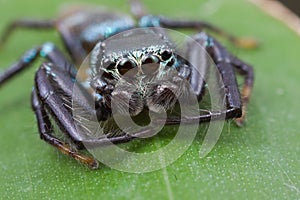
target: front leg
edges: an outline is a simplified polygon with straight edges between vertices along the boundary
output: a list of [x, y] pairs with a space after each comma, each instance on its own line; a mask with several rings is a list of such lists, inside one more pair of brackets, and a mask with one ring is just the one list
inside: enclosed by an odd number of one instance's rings
[[[92, 105], [90, 98], [79, 86], [77, 90], [72, 78], [62, 71], [56, 66], [50, 63], [44, 63], [39, 69], [36, 74], [35, 81], [35, 88], [32, 95], [32, 107], [35, 113], [41, 138], [61, 152], [77, 160], [92, 169], [98, 168], [98, 161], [92, 157], [82, 154], [77, 150], [71, 147], [71, 145], [55, 137], [50, 117], [54, 120], [63, 134], [71, 139], [73, 143], [79, 147], [82, 147], [82, 144], [87, 145], [89, 148], [121, 143], [128, 142], [136, 138], [143, 138], [152, 134], [153, 130], [149, 129], [144, 129], [134, 133], [129, 134], [121, 131], [119, 135], [114, 136], [114, 131], [106, 133], [106, 135], [94, 137], [92, 130], [85, 126], [85, 121], [78, 121], [73, 115], [74, 108], [71, 105], [71, 100], [69, 99], [65, 100], [65, 98], [71, 98], [74, 91], [72, 88], [76, 88], [76, 98], [72, 99], [82, 111], [90, 116], [83, 116], [87, 120], [96, 120], [92, 117], [97, 114]], [[78, 128], [84, 128], [84, 133], [80, 132]]]
[[47, 74], [48, 66], [43, 65], [38, 71], [36, 75], [35, 82], [35, 88], [32, 94], [32, 107], [35, 113], [41, 138], [42, 139], [59, 150], [61, 152], [75, 159], [88, 166], [92, 169], [98, 168], [98, 162], [94, 158], [84, 155], [80, 153], [69, 145], [57, 138], [53, 136], [54, 131], [53, 130], [49, 115], [50, 114], [62, 132], [71, 137], [73, 142], [78, 144], [82, 139], [81, 135], [78, 132], [71, 114], [69, 110], [63, 105], [65, 105], [61, 98], [56, 93], [57, 89], [54, 89], [53, 85], [50, 80], [56, 74]]
[[55, 27], [55, 21], [51, 20], [34, 20], [24, 19], [20, 19], [12, 22], [4, 29], [4, 33], [0, 36], [0, 48], [1, 48], [16, 29], [22, 28], [39, 30], [50, 29], [54, 29]]
[[242, 76], [244, 77], [244, 84], [241, 92], [242, 98], [243, 107], [242, 108], [242, 116], [239, 118], [238, 118], [235, 120], [238, 125], [242, 126], [245, 120], [247, 107], [248, 104], [252, 93], [254, 80], [254, 74], [252, 66], [242, 61], [236, 57], [232, 56], [230, 56], [230, 61], [235, 68], [236, 68], [238, 73]]
[[[240, 126], [243, 122], [245, 117], [246, 107], [246, 102], [242, 102], [240, 94], [234, 71], [232, 62], [234, 61], [236, 65], [241, 64], [236, 61], [232, 60], [231, 56], [224, 47], [223, 47], [215, 40], [213, 38], [202, 32], [202, 33], [197, 34], [193, 37], [195, 44], [190, 41], [189, 40], [187, 56], [193, 63], [191, 64], [197, 66], [201, 65], [200, 69], [191, 66], [191, 76], [190, 83], [196, 95], [201, 97], [201, 93], [203, 89], [203, 81], [213, 77], [205, 77], [207, 71], [210, 71], [210, 69], [202, 66], [205, 59], [203, 60], [201, 55], [195, 55], [195, 53], [204, 53], [201, 51], [207, 50], [207, 52], [212, 58], [216, 66], [217, 71], [220, 75], [224, 86], [225, 98], [226, 106], [226, 110], [215, 111], [213, 112], [207, 111], [203, 111], [197, 116], [183, 116], [182, 119], [175, 117], [171, 117], [166, 120], [166, 124], [174, 124], [183, 123], [187, 124], [201, 122], [207, 122], [212, 120], [227, 119], [237, 118], [236, 123]], [[252, 84], [246, 84], [247, 92], [251, 91], [253, 81], [252, 78], [254, 76], [249, 75], [246, 81]], [[247, 65], [247, 69], [244, 64], [243, 71], [249, 71], [250, 66]], [[199, 45], [201, 45], [201, 49], [204, 49], [198, 52], [199, 48]], [[164, 120], [159, 119], [158, 122], [163, 122]], [[249, 100], [248, 95], [245, 99]], [[241, 71], [242, 67], [239, 67]]]
[[244, 83], [243, 88], [241, 92], [241, 96], [242, 100], [240, 100], [238, 100], [238, 96], [240, 92], [238, 92], [238, 88], [236, 87], [237, 83], [232, 83], [234, 81], [236, 82], [236, 78], [232, 76], [232, 77], [227, 76], [228, 74], [224, 75], [223, 81], [227, 82], [231, 85], [233, 94], [234, 94], [236, 100], [233, 99], [232, 102], [236, 105], [238, 105], [240, 101], [241, 101], [242, 111], [241, 116], [240, 116], [234, 120], [238, 126], [242, 126], [244, 123], [246, 115], [246, 108], [250, 98], [252, 91], [253, 87], [254, 77], [253, 68], [239, 59], [231, 55], [218, 41], [214, 40], [213, 39], [213, 44], [214, 44], [211, 49], [212, 51], [212, 55], [218, 66], [219, 65], [223, 67], [221, 68], [225, 68], [225, 66], [228, 66], [226, 70], [227, 71], [232, 71], [230, 74], [234, 75], [233, 69], [237, 69], [237, 72], [243, 76], [244, 78]]
[[40, 138], [57, 149], [64, 154], [65, 154], [73, 158], [86, 165], [90, 168], [93, 169], [97, 169], [99, 166], [98, 162], [94, 159], [88, 156], [82, 154], [78, 152], [69, 145], [52, 135], [53, 131], [54, 133], [52, 126], [49, 116], [44, 107], [41, 103], [35, 90], [34, 90], [32, 94], [32, 107], [35, 113], [37, 121], [39, 133], [40, 133]]
[[97, 119], [100, 121], [104, 121], [110, 118], [112, 113], [111, 104], [111, 94], [114, 89], [114, 87], [113, 85], [106, 82], [100, 75], [95, 75], [91, 80], [90, 86], [91, 86], [94, 92], [95, 102], [95, 107], [97, 114]]
[[5, 83], [31, 66], [38, 57], [42, 57], [45, 58], [52, 63], [58, 66], [64, 71], [68, 72], [72, 77], [76, 77], [76, 71], [74, 68], [61, 52], [56, 48], [54, 44], [50, 43], [45, 43], [45, 44], [29, 50], [22, 55], [21, 58], [2, 73], [0, 75], [0, 87]]

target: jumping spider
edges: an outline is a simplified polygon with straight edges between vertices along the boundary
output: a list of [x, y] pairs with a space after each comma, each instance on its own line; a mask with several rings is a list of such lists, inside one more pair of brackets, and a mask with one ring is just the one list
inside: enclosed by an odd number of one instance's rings
[[[174, 105], [173, 100], [167, 101], [174, 97], [168, 90], [168, 85], [161, 84], [149, 87], [143, 86], [144, 90], [132, 96], [125, 90], [114, 91], [114, 87], [119, 76], [126, 74], [132, 70], [136, 71], [128, 76], [134, 78], [146, 73], [152, 74], [155, 79], [168, 69], [176, 69], [175, 77], [187, 80], [191, 85], [195, 95], [201, 100], [205, 83], [200, 74], [182, 58], [174, 52], [172, 42], [165, 33], [153, 29], [139, 30], [144, 42], [126, 47], [130, 42], [134, 43], [135, 36], [123, 35], [124, 41], [120, 41], [119, 48], [115, 52], [107, 51], [108, 44], [105, 40], [119, 33], [145, 27], [158, 27], [174, 29], [191, 29], [197, 32], [192, 38], [205, 48], [215, 63], [222, 77], [225, 89], [226, 104], [227, 109], [216, 112], [202, 113], [195, 117], [185, 116], [183, 121], [176, 117], [167, 118], [165, 124], [192, 123], [210, 121], [212, 117], [225, 116], [226, 119], [234, 119], [239, 126], [244, 122], [246, 110], [253, 84], [253, 72], [252, 67], [232, 55], [216, 40], [201, 30], [206, 29], [228, 39], [236, 45], [249, 47], [257, 45], [252, 41], [239, 39], [210, 24], [200, 21], [176, 20], [150, 15], [146, 15], [139, 1], [132, 1], [132, 10], [136, 20], [124, 14], [88, 7], [72, 7], [55, 20], [18, 20], [11, 23], [5, 31], [1, 39], [3, 44], [11, 33], [18, 28], [45, 29], [56, 29], [60, 34], [65, 45], [73, 61], [74, 65], [51, 43], [47, 43], [27, 51], [19, 60], [0, 75], [0, 86], [23, 70], [29, 67], [39, 56], [44, 57], [47, 61], [40, 66], [35, 75], [35, 83], [32, 95], [32, 108], [36, 116], [40, 137], [45, 141], [63, 153], [68, 155], [93, 169], [98, 168], [98, 161], [92, 157], [82, 154], [78, 150], [83, 147], [84, 137], [76, 130], [76, 123], [68, 106], [63, 99], [72, 97], [72, 90], [77, 71], [74, 66], [79, 66], [91, 51], [92, 74], [88, 87], [93, 90], [92, 94], [83, 90], [77, 99], [79, 104], [88, 112], [95, 113], [99, 121], [105, 121], [112, 115], [110, 100], [113, 96], [119, 96], [120, 101], [124, 98], [129, 98], [129, 111], [131, 116], [138, 115], [142, 110], [147, 109], [154, 112], [159, 112], [159, 108], [154, 105], [158, 104], [169, 110]], [[69, 138], [76, 148], [71, 147], [69, 143], [58, 139], [53, 133], [53, 121], [57, 124], [63, 134]], [[137, 137], [125, 133], [109, 138], [113, 143], [127, 142]], [[234, 69], [245, 79], [241, 94], [238, 88]], [[89, 95], [95, 98], [95, 109], [86, 102]], [[186, 49], [187, 57], [192, 56], [193, 46]], [[175, 80], [170, 86], [178, 88]], [[102, 137], [94, 141], [101, 143]], [[151, 64], [147, 67], [140, 67], [144, 64]], [[164, 66], [163, 70], [158, 68]], [[117, 110], [122, 109], [122, 105]]]

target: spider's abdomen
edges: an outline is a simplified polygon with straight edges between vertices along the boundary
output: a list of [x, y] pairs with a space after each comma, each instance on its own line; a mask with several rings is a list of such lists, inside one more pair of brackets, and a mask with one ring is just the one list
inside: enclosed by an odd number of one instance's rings
[[107, 10], [97, 7], [72, 7], [65, 11], [63, 15], [56, 21], [56, 25], [58, 29], [61, 33], [69, 32], [74, 38], [78, 39], [78, 41], [87, 54], [92, 50], [96, 43], [122, 31], [130, 29], [135, 26], [135, 22], [130, 16], [116, 12]]

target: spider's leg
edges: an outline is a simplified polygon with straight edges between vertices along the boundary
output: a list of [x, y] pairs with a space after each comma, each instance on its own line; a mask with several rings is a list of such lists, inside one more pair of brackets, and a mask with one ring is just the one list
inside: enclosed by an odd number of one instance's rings
[[[91, 105], [91, 100], [84, 90], [75, 84], [72, 77], [68, 76], [67, 72], [59, 70], [60, 68], [50, 63], [43, 63], [36, 74], [35, 81], [35, 89], [32, 96], [32, 106], [37, 118], [39, 130], [41, 135], [41, 138], [62, 152], [83, 163], [94, 169], [98, 167], [98, 162], [94, 159], [88, 156], [82, 154], [73, 149], [67, 144], [54, 137], [51, 123], [49, 119], [50, 115], [56, 123], [61, 131], [71, 138], [73, 142], [80, 144], [96, 145], [97, 147], [101, 147], [101, 146], [128, 142], [136, 138], [141, 137], [151, 136], [151, 130], [149, 129], [139, 131], [135, 133], [129, 134], [123, 132], [119, 136], [115, 136], [108, 138], [106, 136], [98, 138], [86, 138], [78, 132], [78, 129], [82, 124], [75, 119], [71, 112], [73, 108], [70, 108], [69, 102], [62, 99], [66, 97], [72, 97], [72, 92], [76, 91], [76, 98], [75, 98], [76, 104], [83, 110], [91, 116], [97, 116]], [[94, 119], [85, 118], [88, 120], [96, 120]]]
[[37, 94], [35, 90], [33, 90], [32, 97], [32, 107], [35, 113], [37, 119], [38, 127], [41, 139], [42, 139], [48, 143], [53, 146], [61, 152], [73, 158], [86, 165], [92, 169], [97, 169], [99, 165], [97, 161], [96, 160], [92, 158], [82, 154], [73, 149], [69, 145], [52, 135], [53, 131], [52, 125], [48, 115], [43, 104], [41, 104]]
[[192, 88], [199, 101], [203, 98], [202, 97], [204, 90], [205, 82], [207, 82], [207, 76], [209, 69], [209, 61], [207, 55], [207, 51], [204, 46], [205, 40], [201, 39], [202, 40], [197, 40], [197, 42], [193, 39], [187, 41], [186, 56], [187, 60], [189, 61], [191, 73], [190, 74], [190, 85]]
[[[246, 108], [250, 98], [252, 90], [254, 78], [254, 75], [252, 67], [235, 57], [230, 54], [219, 42], [212, 38], [206, 35], [209, 45], [208, 50], [217, 66], [226, 90], [226, 98], [229, 110], [232, 109], [230, 116], [235, 119], [237, 125], [242, 126], [245, 120], [246, 112]], [[237, 69], [238, 71], [245, 79], [244, 84], [242, 91], [242, 101], [240, 95], [240, 94], [233, 67]], [[201, 33], [198, 35], [201, 37], [205, 36], [205, 34]]]
[[16, 29], [20, 28], [33, 29], [40, 30], [44, 29], [46, 30], [57, 29], [61, 35], [62, 38], [64, 43], [72, 58], [76, 63], [76, 64], [80, 64], [86, 56], [87, 53], [86, 53], [77, 37], [73, 34], [68, 25], [69, 24], [60, 23], [60, 20], [42, 20], [24, 19], [20, 19], [12, 22], [6, 27], [3, 33], [0, 37], [0, 49], [7, 41], [10, 36]]
[[[234, 71], [232, 65], [230, 61], [230, 56], [228, 52], [216, 41], [211, 38], [204, 33], [200, 33], [194, 36], [194, 38], [199, 44], [205, 44], [204, 48], [206, 48], [209, 54], [213, 59], [216, 65], [217, 69], [222, 81], [225, 88], [226, 110], [217, 112], [211, 112], [207, 111], [203, 114], [199, 114], [198, 116], [183, 116], [182, 119], [175, 117], [170, 117], [166, 120], [166, 124], [174, 124], [183, 123], [185, 124], [201, 122], [207, 122], [212, 120], [225, 119], [229, 119], [241, 117], [242, 113], [242, 105], [239, 91]], [[191, 78], [191, 87], [196, 88], [195, 84], [203, 84], [203, 77], [198, 82], [195, 79], [193, 83]], [[192, 54], [196, 51], [191, 47], [189, 50], [191, 54], [189, 58], [196, 59], [197, 57]], [[198, 69], [196, 70], [192, 68], [192, 73], [195, 73], [198, 77]], [[200, 95], [201, 90], [194, 90], [196, 95]], [[157, 119], [158, 122], [163, 122], [164, 120]], [[198, 59], [202, 59], [199, 56]]]
[[80, 143], [83, 139], [81, 135], [79, 134], [72, 115], [67, 108], [66, 103], [59, 94], [58, 96], [58, 90], [62, 90], [68, 92], [69, 82], [70, 77], [64, 76], [66, 80], [62, 80], [58, 73], [55, 75], [55, 68], [49, 64], [45, 63], [39, 68], [36, 74], [35, 81], [35, 89], [32, 96], [32, 107], [35, 113], [37, 118], [39, 131], [42, 139], [54, 146], [59, 150], [64, 153], [87, 165], [91, 168], [98, 168], [98, 162], [94, 159], [79, 153], [73, 149], [67, 144], [54, 137], [52, 134], [53, 132], [51, 122], [50, 123], [48, 112], [57, 124], [61, 131], [70, 137], [72, 141]]
[[[193, 38], [199, 43], [209, 45], [205, 47], [211, 55], [216, 63], [220, 73], [222, 76], [222, 80], [224, 83], [227, 93], [227, 100], [229, 109], [233, 109], [236, 111], [230, 111], [238, 114], [240, 111], [240, 107], [242, 108], [241, 112], [243, 112], [241, 116], [235, 119], [235, 121], [238, 126], [242, 126], [245, 120], [246, 114], [246, 108], [250, 98], [252, 91], [254, 79], [254, 75], [253, 68], [236, 57], [232, 55], [217, 41], [211, 37], [208, 36], [204, 33], [199, 33]], [[238, 73], [244, 77], [244, 84], [243, 88], [241, 92], [242, 100], [240, 98], [240, 93], [238, 89], [234, 71], [233, 71], [232, 67], [236, 68]]]
[[[76, 105], [80, 106], [92, 115], [95, 115], [95, 112], [90, 105], [90, 101], [87, 96], [81, 88], [72, 88], [75, 87], [80, 87], [72, 81], [72, 78], [62, 71], [57, 70], [57, 66], [53, 65], [50, 63], [43, 63], [36, 73], [35, 80], [35, 88], [37, 92], [39, 98], [43, 105], [45, 105], [47, 109], [51, 114], [51, 115], [57, 123], [62, 131], [64, 132], [75, 141], [80, 141], [84, 138], [77, 132], [77, 127], [75, 126], [73, 117], [70, 112], [72, 104], [72, 100], [76, 101]], [[76, 89], [76, 98], [72, 99], [72, 92]]]
[[19, 28], [34, 29], [40, 30], [41, 29], [54, 29], [55, 27], [55, 22], [51, 20], [32, 20], [20, 19], [10, 23], [5, 29], [3, 34], [0, 37], [0, 49], [2, 45], [3, 46], [9, 37], [13, 32], [14, 31]]
[[144, 15], [140, 20], [140, 26], [143, 27], [154, 27], [152, 26], [159, 27], [175, 29], [192, 29], [197, 31], [201, 31], [205, 29], [221, 36], [233, 43], [235, 45], [244, 48], [255, 48], [258, 46], [258, 42], [256, 40], [249, 38], [239, 38], [233, 35], [218, 27], [206, 22], [202, 21], [180, 20], [175, 20], [163, 17]]
[[103, 137], [92, 139], [82, 141], [84, 142], [84, 144], [88, 145], [89, 148], [96, 147], [103, 147], [107, 145], [115, 144], [119, 144], [129, 142], [140, 137], [141, 139], [153, 136], [153, 129], [143, 129], [136, 132], [130, 133], [130, 134], [122, 132], [124, 133], [122, 134], [117, 136], [111, 137]]
[[[49, 64], [44, 64], [46, 72], [48, 74], [58, 87], [58, 89], [62, 91], [64, 95], [70, 97], [68, 98], [73, 98], [73, 105], [79, 106], [82, 111], [88, 115], [84, 116], [85, 120], [96, 120], [96, 118], [90, 117], [88, 116], [97, 116], [97, 120], [106, 121], [110, 115], [106, 109], [105, 102], [99, 105], [99, 107], [93, 108], [94, 99], [92, 99], [91, 95], [79, 85], [75, 83], [73, 78], [68, 76], [66, 72], [62, 71], [54, 65], [50, 67], [45, 65], [50, 65]], [[82, 142], [92, 144], [100, 145], [111, 144], [111, 143], [115, 144], [128, 142], [136, 138], [141, 138], [148, 137], [152, 135], [152, 129], [144, 129], [128, 134], [122, 131], [121, 135], [115, 136], [108, 138], [104, 137], [90, 140], [83, 139]], [[111, 92], [108, 88], [103, 88], [103, 92]], [[68, 133], [72, 136], [75, 133]], [[75, 91], [77, 95], [72, 95]], [[111, 133], [105, 133], [109, 135]], [[77, 123], [77, 125], [81, 125]]]
[[244, 83], [243, 88], [241, 92], [242, 98], [243, 107], [242, 108], [242, 116], [239, 118], [235, 119], [236, 123], [241, 126], [244, 123], [246, 114], [246, 109], [249, 102], [250, 97], [252, 92], [254, 79], [254, 74], [252, 66], [249, 65], [237, 58], [238, 57], [231, 56], [230, 59], [230, 61], [235, 68], [236, 68], [238, 73], [245, 78], [244, 79]]
[[[231, 62], [230, 61], [230, 55], [228, 52], [219, 42], [208, 36], [208, 40], [210, 40], [211, 44], [209, 48], [208, 46], [208, 51], [212, 57], [220, 74], [225, 88], [225, 92], [228, 111], [231, 110], [229, 114], [230, 118], [234, 118], [241, 117], [242, 113], [242, 103], [238, 86], [234, 70]], [[227, 115], [226, 118], [228, 118]]]
[[71, 75], [75, 77], [76, 75], [76, 71], [74, 68], [58, 49], [51, 43], [45, 43], [44, 45], [31, 49], [24, 53], [18, 61], [12, 65], [2, 73], [0, 75], [0, 86], [2, 86], [5, 82], [9, 80], [27, 68], [31, 66], [34, 61], [40, 56], [45, 58], [56, 65], [61, 67], [64, 71], [68, 71]]
[[57, 23], [57, 28], [60, 34], [66, 48], [73, 61], [77, 64], [81, 64], [82, 62], [86, 57], [88, 52], [86, 52], [81, 43], [81, 42], [76, 34], [73, 33], [68, 26], [68, 24], [61, 23]]
[[[46, 73], [49, 79], [49, 80], [54, 88], [60, 91], [61, 96], [63, 97], [66, 102], [64, 102], [68, 107], [70, 110], [75, 109], [74, 106], [79, 107], [84, 110], [87, 114], [91, 116], [95, 116], [96, 115], [96, 111], [95, 110], [92, 106], [92, 104], [94, 100], [89, 92], [81, 85], [76, 81], [75, 77], [70, 76], [70, 74], [68, 71], [64, 71], [60, 66], [55, 65], [51, 63], [44, 63], [41, 67]], [[72, 109], [70, 104], [73, 103], [73, 107]]]

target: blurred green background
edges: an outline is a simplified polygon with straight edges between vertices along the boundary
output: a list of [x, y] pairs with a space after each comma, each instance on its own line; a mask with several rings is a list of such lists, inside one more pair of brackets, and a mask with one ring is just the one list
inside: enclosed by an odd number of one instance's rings
[[[256, 78], [254, 91], [248, 110], [247, 126], [237, 129], [233, 123], [226, 123], [220, 139], [211, 153], [202, 160], [197, 156], [204, 135], [199, 134], [184, 155], [171, 165], [161, 170], [143, 174], [133, 174], [121, 172], [103, 166], [98, 170], [92, 171], [61, 154], [39, 139], [34, 116], [30, 108], [30, 94], [33, 83], [34, 73], [40, 62], [16, 79], [0, 89], [0, 199], [70, 199], [215, 199], [300, 199], [300, 140], [299, 105], [300, 61], [299, 57], [300, 47], [300, 38], [282, 24], [266, 15], [245, 0], [216, 0], [212, 1], [196, 0], [175, 1], [171, 0], [145, 0], [145, 5], [151, 13], [177, 18], [192, 19], [203, 19], [221, 27], [239, 36], [253, 36], [261, 40], [261, 47], [256, 50], [247, 50], [239, 49], [224, 41], [224, 45], [235, 55], [254, 65]], [[59, 0], [46, 1], [26, 0], [0, 0], [0, 33], [9, 21], [26, 16], [37, 18], [54, 18], [61, 3]], [[15, 32], [0, 53], [0, 65], [2, 70], [12, 63], [26, 50], [45, 41], [51, 41], [62, 47], [60, 39], [55, 31], [39, 32], [26, 30]], [[129, 13], [129, 5], [123, 0], [100, 1], [90, 0], [84, 2], [108, 6]], [[155, 146], [168, 137], [162, 137], [148, 140]]]

